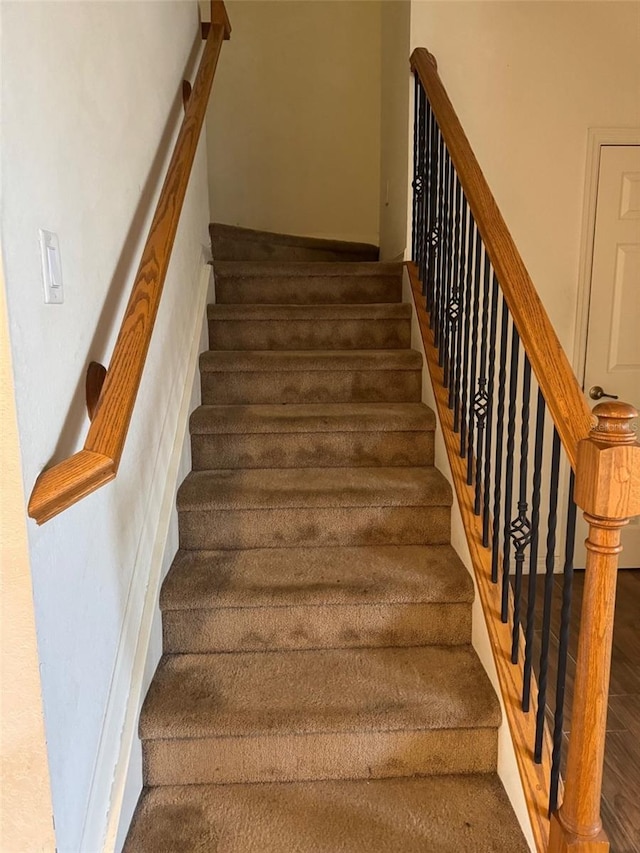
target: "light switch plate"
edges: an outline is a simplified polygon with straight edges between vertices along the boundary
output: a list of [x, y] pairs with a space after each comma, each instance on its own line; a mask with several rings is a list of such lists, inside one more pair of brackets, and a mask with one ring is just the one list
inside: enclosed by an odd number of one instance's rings
[[54, 233], [40, 228], [39, 232], [44, 289], [44, 302], [50, 304], [62, 304], [64, 300], [61, 263], [58, 236]]

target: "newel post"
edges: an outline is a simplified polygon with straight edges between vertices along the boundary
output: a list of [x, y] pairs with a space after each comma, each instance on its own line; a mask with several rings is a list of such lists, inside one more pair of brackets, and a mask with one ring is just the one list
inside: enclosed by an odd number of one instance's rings
[[577, 658], [576, 674], [564, 798], [561, 808], [552, 816], [549, 853], [604, 853], [609, 850], [609, 843], [601, 825], [600, 808], [616, 587], [621, 530], [634, 515], [640, 514], [640, 445], [636, 439], [634, 420], [639, 414], [631, 405], [609, 401], [593, 408], [598, 419], [588, 438], [579, 443], [576, 471], [575, 502], [582, 509], [589, 528], [586, 567]]

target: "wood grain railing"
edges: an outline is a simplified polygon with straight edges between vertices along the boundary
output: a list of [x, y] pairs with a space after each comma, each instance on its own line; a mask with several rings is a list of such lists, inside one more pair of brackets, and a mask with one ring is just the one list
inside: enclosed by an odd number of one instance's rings
[[[416, 49], [410, 59], [416, 82], [415, 98], [412, 262], [407, 265], [446, 447], [480, 593], [537, 849], [554, 853], [603, 853], [610, 848], [599, 818], [616, 582], [621, 529], [640, 511], [640, 448], [633, 423], [639, 413], [625, 403], [598, 404], [592, 413], [516, 247], [439, 76], [435, 59], [426, 49]], [[589, 530], [567, 765], [563, 788], [560, 778], [576, 505], [583, 510]], [[561, 454], [563, 450], [572, 472], [566, 483], [567, 518], [553, 742], [545, 724], [545, 706], [548, 700], [549, 656], [559, 505], [563, 495]], [[547, 540], [541, 625], [537, 622], [536, 595], [537, 554], [543, 539]], [[532, 661], [538, 627], [542, 636], [538, 685]], [[530, 559], [526, 602], [523, 598], [525, 551]], [[548, 503], [545, 532], [541, 515], [541, 494]], [[535, 418], [530, 399], [537, 383]]]
[[[223, 0], [211, 0], [211, 22], [202, 24], [202, 34], [206, 41], [193, 88], [187, 101], [184, 117], [160, 194], [129, 300], [106, 375], [96, 402], [92, 399], [93, 416], [83, 449], [41, 473], [34, 486], [28, 505], [28, 513], [40, 525], [116, 477], [142, 375], [194, 159], [204, 119], [221, 46], [232, 32]], [[91, 381], [94, 399], [96, 394], [94, 370]]]
[[571, 465], [575, 470], [578, 442], [588, 435], [592, 420], [591, 412], [569, 362], [486, 180], [439, 76], [435, 59], [425, 48], [418, 48], [411, 55], [411, 67], [418, 75], [427, 93], [471, 210], [504, 295], [539, 384], [542, 389]]

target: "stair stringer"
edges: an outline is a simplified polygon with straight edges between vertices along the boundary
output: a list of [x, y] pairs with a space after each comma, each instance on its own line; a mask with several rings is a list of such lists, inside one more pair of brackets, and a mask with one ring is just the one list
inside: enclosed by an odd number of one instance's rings
[[474, 599], [472, 613], [472, 644], [494, 688], [500, 704], [502, 721], [498, 730], [498, 756], [497, 771], [520, 825], [530, 850], [535, 852], [537, 848], [512, 740], [488, 631], [467, 540], [452, 473], [442, 432], [436, 400], [430, 377], [427, 358], [414, 305], [414, 297], [406, 265], [403, 269], [402, 292], [402, 301], [412, 306], [411, 330], [411, 348], [421, 352], [424, 362], [424, 369], [422, 373], [422, 401], [434, 411], [436, 420], [434, 465], [451, 484], [453, 495], [453, 504], [451, 508], [451, 545], [471, 575], [474, 586]]

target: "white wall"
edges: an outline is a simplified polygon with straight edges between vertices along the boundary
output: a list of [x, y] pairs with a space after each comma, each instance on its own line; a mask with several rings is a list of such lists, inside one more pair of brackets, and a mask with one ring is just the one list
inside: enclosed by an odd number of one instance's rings
[[[5, 3], [2, 24], [2, 239], [24, 483], [27, 495], [42, 467], [81, 448], [88, 425], [83, 405], [84, 374], [88, 360], [108, 361], [138, 261], [161, 180], [182, 113], [181, 82], [200, 49], [197, 4], [189, 2]], [[117, 479], [40, 528], [27, 522], [57, 844], [61, 853], [100, 850], [108, 804], [99, 792], [108, 791], [118, 756], [118, 735], [124, 722], [146, 587], [156, 563], [161, 503], [179, 428], [177, 421], [194, 342], [200, 336], [202, 303], [202, 245], [207, 243], [208, 210], [205, 145], [198, 152], [134, 417]], [[65, 292], [64, 306], [46, 306], [43, 301], [38, 240], [39, 226], [59, 233]], [[101, 738], [101, 734], [116, 731], [116, 738]]]
[[427, 47], [436, 57], [442, 79], [519, 250], [567, 352], [573, 352], [587, 135], [588, 127], [640, 126], [640, 3], [634, 2], [437, 2], [411, 0], [411, 47]]
[[231, 42], [221, 56], [207, 125], [211, 212], [214, 220], [230, 224], [288, 233], [374, 242], [378, 241], [380, 136], [380, 5], [377, 0], [332, 2], [308, 0], [229, 0], [227, 7], [233, 29]]
[[403, 259], [407, 236], [407, 202], [409, 187], [409, 159], [410, 89], [412, 81], [409, 65], [410, 25], [411, 3], [407, 0], [381, 0], [381, 159], [380, 182], [380, 240], [381, 260]]

